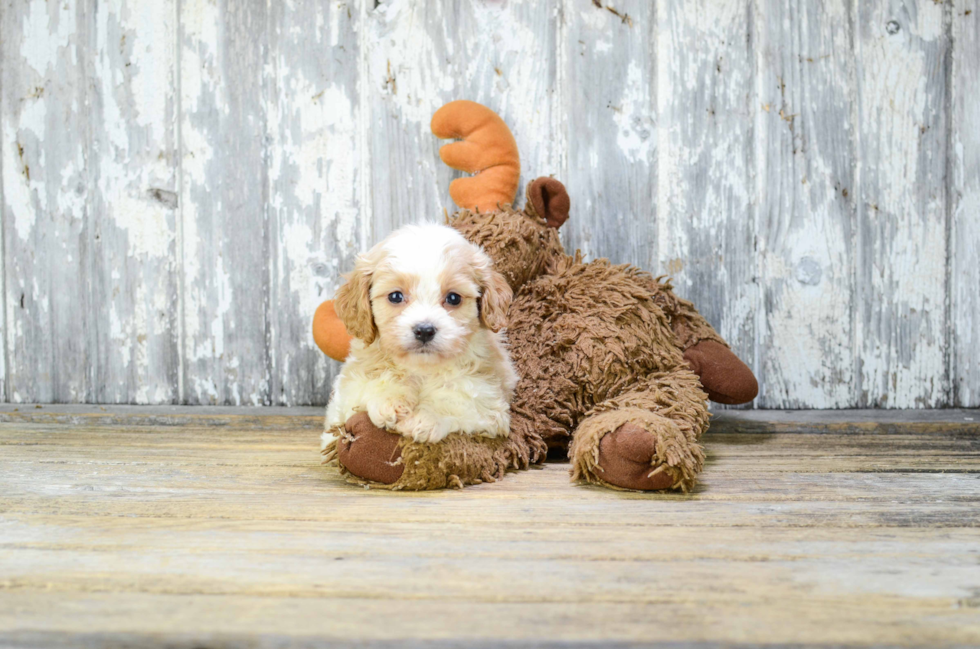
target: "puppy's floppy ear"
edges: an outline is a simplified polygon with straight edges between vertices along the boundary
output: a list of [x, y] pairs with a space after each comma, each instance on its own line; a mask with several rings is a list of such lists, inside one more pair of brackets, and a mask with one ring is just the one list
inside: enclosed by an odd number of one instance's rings
[[371, 344], [378, 335], [371, 308], [370, 295], [371, 281], [374, 268], [374, 264], [369, 255], [358, 255], [354, 270], [346, 276], [346, 282], [337, 292], [335, 299], [335, 309], [337, 314], [343, 322], [348, 332], [355, 338], [361, 339], [365, 344]]
[[498, 272], [494, 270], [487, 259], [487, 264], [481, 268], [479, 279], [481, 286], [481, 294], [478, 302], [480, 318], [483, 325], [495, 332], [506, 326], [508, 310], [513, 296], [512, 289], [504, 277]]

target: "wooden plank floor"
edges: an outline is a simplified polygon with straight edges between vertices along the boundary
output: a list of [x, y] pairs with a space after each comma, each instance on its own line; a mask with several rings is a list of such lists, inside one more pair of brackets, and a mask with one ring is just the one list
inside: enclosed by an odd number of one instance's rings
[[318, 462], [319, 409], [3, 407], [0, 414], [0, 646], [319, 646], [328, 639], [340, 646], [638, 646], [648, 644], [714, 646], [772, 644], [936, 647], [980, 644], [980, 413], [974, 411], [801, 413], [728, 411], [716, 417], [708, 438], [709, 461], [701, 486], [690, 495], [643, 495], [569, 484], [563, 463], [511, 475], [499, 483], [438, 493], [392, 493], [349, 486]]

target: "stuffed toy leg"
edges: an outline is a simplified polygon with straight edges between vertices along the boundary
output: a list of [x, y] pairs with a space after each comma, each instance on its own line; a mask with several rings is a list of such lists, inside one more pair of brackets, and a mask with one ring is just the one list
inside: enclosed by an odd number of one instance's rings
[[510, 469], [523, 469], [543, 459], [547, 448], [538, 436], [512, 433], [506, 438], [484, 438], [453, 433], [439, 443], [419, 443], [375, 426], [365, 412], [356, 414], [347, 421], [344, 430], [333, 431], [337, 439], [322, 450], [324, 463], [337, 462], [343, 475], [353, 483], [395, 490], [428, 490], [462, 486], [498, 481]]
[[594, 406], [575, 429], [569, 453], [572, 463], [572, 477], [596, 484], [634, 490], [658, 490], [676, 488], [686, 491], [693, 487], [704, 461], [704, 450], [700, 443], [701, 436], [707, 428], [709, 416], [697, 377], [688, 368], [678, 368], [670, 372], [654, 374], [639, 380], [621, 393]]

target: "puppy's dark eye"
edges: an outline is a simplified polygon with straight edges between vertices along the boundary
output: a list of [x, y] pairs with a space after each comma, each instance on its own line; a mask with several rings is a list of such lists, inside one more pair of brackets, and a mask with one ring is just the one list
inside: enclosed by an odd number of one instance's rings
[[449, 292], [446, 297], [446, 303], [451, 306], [458, 306], [462, 301], [462, 297], [458, 294], [454, 292]]
[[398, 291], [394, 291], [388, 294], [388, 299], [390, 303], [397, 304], [402, 303], [404, 299], [402, 292]]

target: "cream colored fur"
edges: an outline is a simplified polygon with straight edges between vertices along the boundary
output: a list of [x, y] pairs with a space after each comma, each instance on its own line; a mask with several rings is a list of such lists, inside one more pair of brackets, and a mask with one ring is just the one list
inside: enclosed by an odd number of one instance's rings
[[[486, 254], [454, 230], [442, 225], [427, 224], [402, 228], [358, 258], [355, 269], [337, 295], [335, 308], [354, 338], [349, 356], [334, 384], [326, 415], [324, 446], [354, 413], [366, 411], [374, 424], [420, 442], [438, 442], [453, 432], [486, 437], [508, 436], [510, 424], [509, 404], [517, 381], [502, 334], [496, 332], [504, 321], [511, 297], [510, 285], [494, 270]], [[413, 334], [416, 325], [429, 324], [437, 330], [432, 340], [423, 343]], [[457, 306], [449, 303], [450, 292], [462, 298]], [[388, 297], [397, 292], [402, 300], [394, 304]]]

